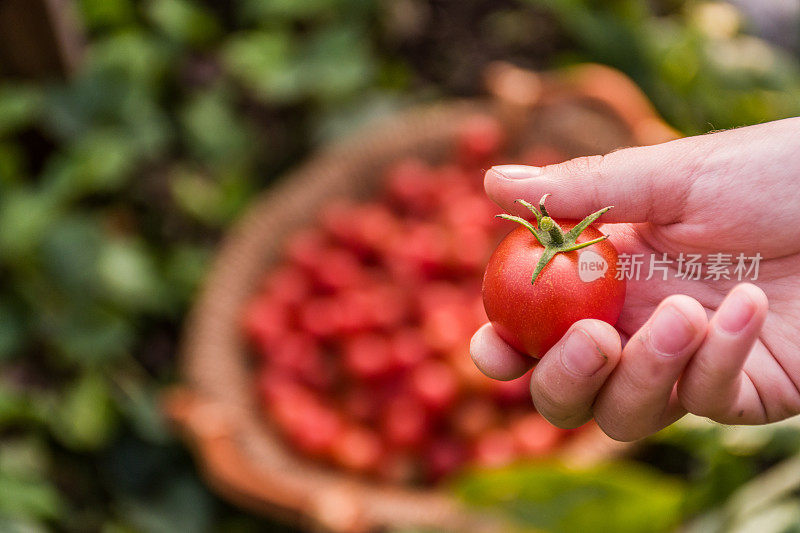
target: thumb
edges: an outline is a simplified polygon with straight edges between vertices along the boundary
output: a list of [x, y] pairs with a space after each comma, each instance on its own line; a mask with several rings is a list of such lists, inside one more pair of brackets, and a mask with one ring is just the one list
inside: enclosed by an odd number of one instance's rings
[[603, 216], [602, 222], [649, 222], [661, 225], [680, 221], [685, 202], [697, 168], [705, 150], [705, 140], [700, 137], [676, 140], [659, 145], [622, 149], [603, 156], [582, 157], [543, 167], [507, 165], [493, 167], [486, 174], [484, 184], [488, 196], [505, 210], [522, 216], [531, 215], [514, 201], [521, 198], [536, 204], [545, 193], [551, 194], [547, 201], [547, 208], [551, 215], [560, 218], [581, 219], [588, 214], [610, 205], [616, 207]]

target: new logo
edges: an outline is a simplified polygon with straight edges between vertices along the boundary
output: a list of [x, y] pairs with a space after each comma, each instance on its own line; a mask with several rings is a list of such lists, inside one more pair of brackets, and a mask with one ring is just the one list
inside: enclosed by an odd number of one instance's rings
[[607, 261], [599, 254], [591, 250], [587, 250], [579, 253], [578, 264], [578, 270], [579, 278], [584, 282], [591, 282], [603, 277], [609, 268]]

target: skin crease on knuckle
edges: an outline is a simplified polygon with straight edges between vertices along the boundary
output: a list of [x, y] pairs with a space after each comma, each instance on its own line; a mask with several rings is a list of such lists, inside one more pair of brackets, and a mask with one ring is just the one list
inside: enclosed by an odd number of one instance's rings
[[717, 369], [704, 358], [693, 362], [691, 386], [687, 386], [686, 382], [679, 383], [678, 391], [681, 403], [686, 410], [696, 415], [713, 419], [724, 414], [731, 400], [726, 398], [713, 397], [713, 393], [701, 384], [713, 382]]
[[595, 409], [594, 414], [595, 421], [605, 434], [614, 440], [621, 442], [631, 442], [647, 436], [648, 432], [637, 430], [631, 427], [631, 421], [629, 415], [617, 406], [613, 406], [600, 409]]
[[[619, 337], [613, 327], [605, 323], [592, 320], [579, 321], [580, 326], [574, 326], [564, 337], [559, 346], [553, 349], [544, 363], [534, 371], [531, 383], [531, 391], [535, 406], [553, 424], [563, 428], [572, 428], [580, 426], [592, 418], [591, 405], [597, 392], [604, 381], [604, 374], [610, 373], [618, 362], [621, 349]], [[576, 327], [580, 327], [581, 331], [592, 340], [605, 359], [605, 363], [592, 375], [580, 375], [569, 370], [563, 363], [563, 353], [566, 347], [566, 340], [569, 336], [577, 333]], [[579, 395], [573, 392], [582, 389], [585, 399], [574, 399]]]
[[578, 427], [592, 418], [588, 406], [571, 405], [554, 392], [562, 388], [558, 379], [543, 378], [540, 373], [534, 372], [531, 383], [531, 390], [534, 406], [539, 413], [552, 424], [560, 428], [568, 429]]
[[[531, 394], [535, 408], [550, 422], [560, 428], [573, 428], [581, 425], [590, 419], [590, 406], [577, 405], [562, 393], [576, 387], [576, 378], [570, 375], [559, 365], [549, 364], [542, 365], [533, 372], [531, 382]], [[552, 353], [548, 355], [555, 358], [560, 354]], [[564, 342], [556, 350], [563, 349]]]

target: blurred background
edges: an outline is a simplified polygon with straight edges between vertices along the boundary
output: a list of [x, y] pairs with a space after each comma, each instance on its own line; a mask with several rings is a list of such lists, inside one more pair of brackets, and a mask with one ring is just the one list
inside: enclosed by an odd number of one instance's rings
[[[800, 115], [800, 3], [796, 0], [739, 0], [728, 2], [653, 0], [115, 0], [38, 1], [0, 0], [0, 507], [0, 531], [135, 532], [294, 531], [291, 527], [233, 508], [207, 490], [191, 458], [163, 420], [159, 393], [177, 379], [176, 356], [182, 322], [222, 235], [253, 198], [324, 143], [342, 137], [369, 120], [423, 102], [485, 94], [484, 73], [488, 64], [501, 59], [532, 70], [556, 69], [590, 60], [612, 66], [631, 76], [671, 127], [687, 135]], [[759, 428], [728, 428], [689, 418], [649, 439], [618, 467], [579, 476], [556, 469], [546, 473], [563, 496], [547, 502], [551, 529], [569, 531], [582, 514], [624, 513], [632, 531], [667, 530], [681, 524], [689, 531], [800, 531], [800, 424], [795, 420]], [[522, 490], [513, 502], [489, 487], [460, 487], [473, 504], [494, 506], [525, 521], [529, 510], [544, 506], [536, 490]], [[601, 504], [576, 510], [574, 499], [594, 490], [606, 491]], [[652, 496], [641, 507], [627, 505], [630, 492]], [[503, 484], [525, 484], [524, 472]]]

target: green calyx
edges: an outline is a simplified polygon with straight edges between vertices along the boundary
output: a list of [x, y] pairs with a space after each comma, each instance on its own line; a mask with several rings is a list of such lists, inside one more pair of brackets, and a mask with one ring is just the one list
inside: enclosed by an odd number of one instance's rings
[[537, 227], [524, 218], [506, 214], [497, 215], [498, 218], [514, 221], [526, 227], [544, 248], [542, 255], [534, 271], [531, 283], [533, 284], [542, 270], [557, 253], [568, 252], [578, 250], [607, 239], [609, 235], [604, 235], [596, 239], [581, 243], [576, 242], [582, 232], [602, 215], [614, 206], [609, 206], [601, 209], [585, 218], [568, 232], [564, 232], [559, 226], [549, 215], [545, 207], [545, 201], [549, 194], [545, 194], [539, 202], [539, 208], [522, 199], [518, 199], [515, 201], [529, 209], [536, 219]]

